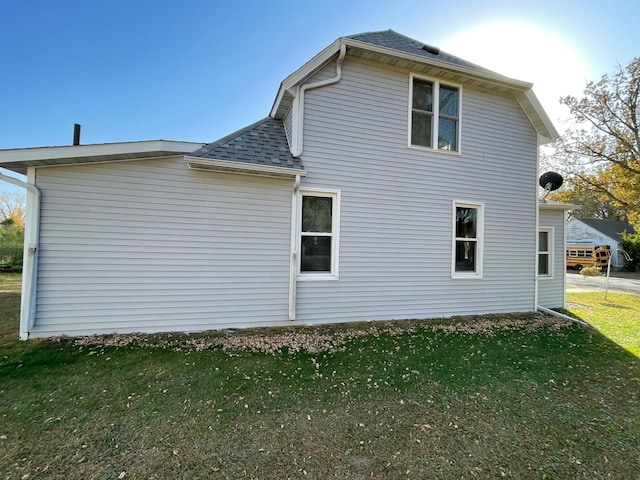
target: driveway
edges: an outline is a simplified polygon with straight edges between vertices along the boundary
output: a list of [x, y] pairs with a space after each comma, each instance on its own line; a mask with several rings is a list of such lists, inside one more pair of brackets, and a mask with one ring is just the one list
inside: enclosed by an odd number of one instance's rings
[[[586, 277], [569, 269], [567, 272], [567, 292], [605, 291], [606, 283], [606, 276], [594, 277]], [[609, 292], [615, 292], [626, 293], [640, 295], [640, 278], [636, 275], [626, 275], [624, 276], [613, 276], [609, 278]]]

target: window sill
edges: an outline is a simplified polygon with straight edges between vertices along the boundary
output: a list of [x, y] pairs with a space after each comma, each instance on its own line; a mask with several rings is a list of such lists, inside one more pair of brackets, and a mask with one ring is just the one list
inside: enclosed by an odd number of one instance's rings
[[426, 152], [442, 154], [452, 156], [461, 156], [460, 151], [455, 151], [439, 149], [409, 144], [408, 147], [410, 150], [414, 150]]
[[299, 281], [335, 281], [339, 279], [338, 274], [298, 274], [296, 278]]
[[462, 273], [455, 273], [451, 275], [451, 278], [455, 280], [479, 280], [483, 279], [483, 277], [481, 273], [464, 274]]

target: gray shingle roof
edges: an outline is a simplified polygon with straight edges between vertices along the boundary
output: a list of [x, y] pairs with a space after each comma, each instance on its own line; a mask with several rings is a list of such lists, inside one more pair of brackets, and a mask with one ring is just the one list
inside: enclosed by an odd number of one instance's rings
[[620, 242], [622, 241], [621, 233], [625, 231], [631, 234], [635, 233], [633, 227], [628, 223], [620, 221], [599, 219], [585, 218], [576, 218], [580, 221], [593, 228], [603, 234]]
[[435, 47], [427, 45], [419, 41], [398, 33], [390, 29], [382, 31], [369, 32], [346, 36], [349, 38], [374, 45], [392, 49], [430, 59], [448, 63], [456, 66], [463, 67], [475, 70], [479, 73], [489, 73], [495, 76], [497, 73], [490, 70], [440, 50]]
[[242, 163], [304, 170], [301, 160], [291, 155], [282, 121], [267, 117], [249, 126], [235, 132], [215, 142], [207, 144], [188, 156], [209, 159], [233, 161]]

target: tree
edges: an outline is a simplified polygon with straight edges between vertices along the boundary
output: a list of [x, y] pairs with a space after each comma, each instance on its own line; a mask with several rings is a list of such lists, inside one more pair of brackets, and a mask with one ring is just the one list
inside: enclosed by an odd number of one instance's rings
[[4, 221], [8, 219], [13, 219], [14, 222], [24, 227], [26, 210], [25, 203], [25, 194], [4, 192], [0, 196], [0, 222]]
[[[569, 108], [575, 122], [557, 142], [551, 160], [567, 178], [565, 198], [574, 196], [573, 201], [578, 201], [585, 195], [594, 202], [592, 215], [610, 219], [608, 215], [640, 226], [640, 58], [636, 58], [623, 68], [619, 66], [613, 75], [606, 74], [597, 82], [589, 82], [584, 91], [584, 97], [580, 99], [568, 95], [559, 101]], [[553, 198], [563, 197], [563, 193], [558, 192]]]
[[21, 269], [23, 260], [23, 248], [25, 224], [25, 201], [24, 196], [16, 193], [5, 193], [0, 194], [0, 268]]

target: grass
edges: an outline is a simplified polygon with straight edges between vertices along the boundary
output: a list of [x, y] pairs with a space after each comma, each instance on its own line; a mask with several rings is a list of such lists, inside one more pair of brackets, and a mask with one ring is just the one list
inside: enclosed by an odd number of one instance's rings
[[640, 358], [640, 296], [615, 293], [608, 293], [608, 301], [604, 301], [603, 292], [591, 292], [587, 293], [573, 293], [568, 296], [572, 313], [587, 322], [607, 337], [636, 356]]
[[506, 315], [427, 324], [414, 322], [276, 331], [227, 337], [218, 335], [128, 336], [93, 339], [17, 342], [17, 277], [1, 276], [0, 309], [0, 479], [275, 478], [378, 478], [516, 478], [520, 479], [585, 478], [636, 478], [640, 467], [640, 361], [637, 348], [640, 296], [611, 295], [608, 306], [595, 294], [571, 294], [571, 312], [595, 325], [592, 329], [527, 315]]

